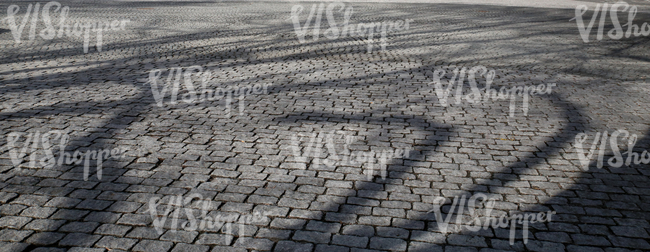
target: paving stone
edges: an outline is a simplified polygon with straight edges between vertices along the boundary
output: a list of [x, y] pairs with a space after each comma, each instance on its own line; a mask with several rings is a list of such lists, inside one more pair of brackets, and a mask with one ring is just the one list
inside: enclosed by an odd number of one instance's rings
[[329, 243], [331, 235], [330, 233], [325, 233], [313, 231], [300, 231], [300, 230], [295, 232], [292, 239], [298, 241], [303, 241], [313, 243], [322, 243], [326, 244]]
[[244, 252], [249, 251], [243, 248], [235, 248], [231, 246], [215, 246], [212, 250], [211, 252], [217, 252], [221, 251], [232, 252]]
[[160, 240], [176, 242], [190, 243], [198, 236], [198, 232], [194, 231], [192, 232], [177, 230], [170, 230], [166, 232], [160, 237]]
[[111, 224], [103, 224], [96, 229], [94, 233], [96, 234], [107, 235], [111, 235], [121, 237], [125, 236], [127, 232], [131, 229], [131, 227]]
[[571, 239], [568, 234], [559, 232], [537, 232], [535, 235], [537, 239], [541, 240], [554, 242], [569, 243], [571, 242]]
[[29, 206], [42, 206], [47, 202], [51, 199], [50, 198], [45, 196], [31, 195], [20, 195], [20, 196], [12, 201], [13, 204], [21, 204]]
[[24, 231], [9, 229], [2, 229], [4, 230], [0, 230], [0, 241], [11, 242], [20, 242], [32, 233], [34, 232], [32, 231]]
[[527, 244], [525, 244], [526, 248], [527, 249], [531, 251], [553, 251], [564, 250], [565, 248], [564, 244], [551, 242], [539, 241], [529, 240]]
[[613, 236], [608, 236], [608, 240], [611, 241], [612, 245], [619, 247], [628, 248], [635, 248], [650, 249], [650, 244], [644, 239], [638, 239], [621, 237]]
[[569, 245], [565, 248], [567, 248], [567, 251], [573, 252], [592, 251], [605, 251], [602, 249], [597, 247], [579, 246], [573, 245]]
[[611, 228], [614, 233], [615, 234], [619, 236], [631, 237], [644, 238], [650, 238], [650, 236], [648, 236], [648, 234], [645, 229], [637, 227], [612, 226]]
[[199, 245], [187, 244], [183, 243], [179, 243], [171, 250], [174, 252], [182, 252], [186, 251], [191, 252], [205, 252], [209, 250], [210, 248], [209, 246]]
[[30, 219], [32, 218], [23, 217], [9, 216], [5, 216], [1, 218], [0, 219], [0, 227], [4, 228], [8, 228], [19, 229], [32, 220]]
[[346, 235], [350, 235], [363, 236], [371, 237], [375, 235], [375, 231], [373, 227], [372, 226], [354, 225], [348, 225], [344, 226], [341, 233]]
[[[234, 238], [232, 235], [216, 234], [200, 234], [195, 243], [197, 244], [208, 245], [224, 245], [226, 246], [231, 244]], [[273, 238], [271, 237], [260, 237], [263, 238]], [[258, 236], [259, 238], [259, 233]]]
[[133, 251], [166, 251], [170, 250], [173, 244], [172, 242], [161, 241], [151, 240], [141, 240], [133, 247]]
[[288, 241], [281, 241], [276, 244], [274, 251], [312, 251], [314, 246], [313, 244], [307, 243], [299, 243]]
[[271, 227], [285, 229], [300, 229], [304, 226], [306, 222], [305, 220], [297, 219], [291, 219], [275, 218], [271, 223]]
[[593, 245], [606, 246], [611, 245], [611, 243], [605, 239], [602, 239], [602, 237], [596, 236], [587, 235], [579, 234], [570, 235], [575, 243], [575, 244], [584, 245]]
[[308, 230], [331, 233], [338, 233], [341, 227], [341, 224], [337, 223], [324, 222], [318, 221], [310, 220], [307, 224], [305, 228]]
[[64, 220], [59, 220], [41, 219], [37, 219], [32, 221], [24, 227], [26, 229], [40, 231], [54, 231], [59, 229], [66, 221]]
[[101, 236], [95, 235], [90, 235], [82, 233], [68, 233], [60, 242], [59, 240], [59, 245], [62, 246], [74, 246], [89, 247], [93, 245], [96, 241], [100, 239]]
[[57, 209], [56, 208], [46, 207], [30, 207], [26, 209], [20, 214], [23, 216], [35, 218], [47, 218], [53, 214]]
[[341, 246], [330, 245], [322, 244], [317, 244], [316, 247], [315, 251], [318, 252], [346, 252], [350, 250], [349, 248]]
[[445, 249], [445, 251], [456, 251], [469, 252], [473, 252], [480, 251], [476, 248], [472, 247], [468, 247], [450, 246], [446, 246]]
[[108, 250], [101, 248], [86, 248], [74, 247], [67, 250], [70, 252], [103, 252]]
[[90, 233], [96, 229], [99, 225], [99, 223], [93, 222], [71, 222], [62, 226], [58, 231], [62, 232], [81, 233]]
[[114, 203], [112, 201], [94, 200], [85, 200], [76, 205], [75, 208], [80, 209], [86, 209], [100, 211], [98, 210], [103, 210], [110, 206], [110, 205]]
[[433, 252], [443, 251], [443, 250], [442, 246], [436, 244], [417, 242], [409, 242], [408, 249], [408, 251], [435, 251]]
[[344, 246], [349, 247], [356, 247], [363, 248], [367, 246], [369, 238], [365, 237], [361, 237], [345, 235], [334, 235], [332, 238], [332, 244]]
[[409, 231], [404, 229], [399, 228], [383, 227], [377, 227], [377, 234], [378, 236], [395, 238], [406, 239], [407, 239], [409, 235]]
[[426, 242], [430, 243], [443, 244], [446, 242], [446, 237], [444, 234], [440, 233], [430, 232], [416, 231], [412, 231], [411, 236], [411, 240]]
[[95, 245], [95, 246], [104, 248], [115, 249], [128, 250], [138, 241], [134, 239], [122, 238], [118, 238], [111, 236], [103, 236]]
[[487, 245], [484, 238], [482, 237], [476, 237], [464, 235], [450, 234], [447, 239], [447, 241], [449, 244], [465, 246], [478, 247], [487, 247]]
[[370, 240], [370, 248], [377, 249], [385, 250], [400, 251], [406, 251], [407, 246], [407, 242], [403, 240], [399, 239], [390, 238], [372, 237]]
[[45, 247], [41, 247], [33, 250], [31, 251], [44, 252], [63, 252], [67, 251], [67, 250], [63, 248]]
[[2, 204], [4, 205], [0, 206], [0, 214], [7, 215], [17, 215], [22, 211], [27, 208], [27, 206], [15, 204]]
[[233, 246], [233, 247], [238, 248], [242, 248], [258, 250], [270, 250], [273, 245], [273, 242], [267, 239], [258, 239], [246, 237], [239, 237], [235, 242]]
[[70, 220], [72, 221], [76, 220], [80, 220], [89, 213], [91, 213], [89, 211], [81, 210], [61, 209], [59, 209], [54, 215], [49, 218], [56, 219]]
[[26, 242], [30, 244], [39, 245], [51, 245], [56, 243], [64, 237], [65, 235], [64, 233], [44, 232], [40, 232], [42, 233], [36, 233], [29, 237]]
[[2, 242], [0, 244], [0, 251], [6, 252], [23, 251], [29, 246], [29, 244], [23, 243], [18, 243], [10, 242], [12, 243]]
[[158, 232], [152, 227], [135, 227], [125, 236], [129, 238], [144, 239], [158, 239], [162, 234], [162, 232]]

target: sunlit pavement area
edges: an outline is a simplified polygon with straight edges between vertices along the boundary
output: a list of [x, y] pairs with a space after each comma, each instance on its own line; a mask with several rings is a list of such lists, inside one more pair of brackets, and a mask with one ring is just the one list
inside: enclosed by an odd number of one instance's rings
[[[650, 165], [643, 163], [643, 150], [650, 150], [649, 99], [650, 35], [613, 39], [606, 34], [614, 27], [608, 15], [601, 41], [596, 38], [601, 17], [595, 19], [588, 43], [583, 40], [575, 19], [577, 2], [548, 2], [562, 6], [546, 7], [538, 1], [528, 6], [437, 3], [344, 3], [345, 8], [353, 7], [349, 24], [410, 20], [408, 29], [387, 32], [383, 50], [378, 32], [368, 53], [369, 37], [326, 36], [328, 3], [324, 3], [320, 35], [313, 39], [313, 20], [301, 44], [291, 17], [292, 7], [302, 5], [298, 28], [304, 26], [314, 2], [116, 1], [58, 1], [69, 8], [65, 24], [127, 20], [122, 29], [104, 30], [100, 47], [96, 33], [90, 32], [86, 54], [83, 36], [54, 36], [50, 40], [40, 12], [34, 29], [31, 16], [23, 20], [30, 2], [2, 1], [0, 8], [0, 106], [0, 251], [508, 251], [650, 251]], [[435, 83], [453, 83], [454, 69], [463, 77], [464, 94], [472, 94], [472, 85], [484, 88], [487, 74], [476, 73], [477, 84], [470, 83], [469, 71], [481, 67], [495, 72], [492, 88], [545, 85], [553, 88], [527, 99], [456, 99], [456, 84], [444, 107], [442, 91]], [[210, 87], [266, 87], [244, 96], [190, 102], [189, 83], [199, 90], [204, 81]], [[492, 216], [552, 212], [548, 221], [485, 226], [486, 218], [478, 218], [479, 226], [469, 226], [478, 211], [484, 215], [489, 208]], [[379, 162], [382, 151], [411, 150], [386, 158], [383, 175], [378, 162], [328, 162], [352, 152]], [[77, 153], [118, 149], [98, 167], [95, 157], [86, 167]], [[639, 7], [634, 24], [650, 23], [649, 1], [628, 2]], [[17, 27], [26, 22], [21, 34], [12, 31], [6, 11], [12, 3], [20, 7], [14, 17]], [[642, 162], [617, 164], [619, 152], [625, 162], [630, 145]], [[52, 23], [58, 33], [60, 12], [51, 7]], [[591, 1], [583, 20], [588, 25], [597, 2]], [[344, 11], [336, 7], [333, 14], [341, 29]], [[470, 205], [478, 194], [495, 200]], [[47, 149], [61, 163], [47, 165]], [[172, 103], [174, 81], [179, 88], [176, 103]], [[627, 12], [619, 14], [622, 25], [627, 23]], [[593, 145], [593, 156], [581, 161]], [[575, 146], [582, 139], [584, 151]], [[165, 83], [172, 85], [161, 95]], [[65, 162], [64, 156], [80, 162]]]

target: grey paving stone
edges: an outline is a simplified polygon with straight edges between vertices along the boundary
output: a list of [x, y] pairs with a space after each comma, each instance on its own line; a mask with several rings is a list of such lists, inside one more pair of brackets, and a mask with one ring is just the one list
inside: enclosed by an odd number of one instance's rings
[[[235, 238], [231, 235], [217, 234], [207, 234], [203, 233], [205, 234], [200, 234], [195, 243], [197, 244], [208, 245], [222, 245], [226, 246], [231, 244], [234, 239]], [[263, 238], [273, 238], [271, 237], [260, 237]]]
[[243, 248], [235, 248], [231, 246], [216, 246], [210, 251], [213, 252], [225, 251], [230, 252], [244, 252], [249, 251]]
[[22, 211], [27, 208], [27, 206], [15, 204], [2, 204], [4, 205], [0, 206], [0, 213], [4, 215], [17, 215]]
[[59, 229], [66, 221], [64, 220], [59, 220], [41, 219], [37, 219], [32, 221], [24, 227], [26, 229], [40, 231], [54, 231]]
[[266, 239], [258, 239], [246, 237], [239, 237], [235, 242], [233, 246], [233, 247], [238, 248], [242, 248], [258, 250], [270, 250], [273, 245], [273, 241]]
[[291, 219], [275, 218], [271, 223], [271, 227], [275, 228], [288, 229], [300, 229], [305, 225], [306, 221], [307, 220], [295, 219]]
[[573, 234], [571, 236], [575, 244], [582, 245], [593, 245], [606, 246], [611, 245], [611, 243], [605, 239], [601, 239], [603, 238], [599, 236], [586, 235], [582, 234]]
[[419, 242], [409, 242], [408, 249], [408, 251], [420, 251], [425, 252], [423, 251], [441, 252], [443, 251], [443, 247], [439, 245], [435, 244]]
[[343, 226], [341, 233], [347, 235], [364, 236], [371, 237], [375, 235], [375, 230], [372, 226], [356, 225], [345, 225], [347, 226]]
[[486, 243], [484, 238], [483, 237], [479, 237], [464, 235], [450, 234], [447, 239], [447, 241], [449, 244], [465, 246], [478, 247], [487, 247], [487, 243]]
[[35, 206], [37, 207], [30, 207], [24, 210], [21, 214], [23, 216], [35, 218], [47, 218], [53, 214], [57, 209], [56, 208], [46, 207], [41, 207]]
[[337, 223], [324, 222], [318, 221], [310, 220], [307, 224], [305, 228], [308, 230], [331, 233], [338, 233], [341, 227], [341, 224]]
[[4, 216], [0, 218], [0, 227], [4, 228], [8, 228], [19, 229], [32, 220], [31, 219], [31, 218], [24, 217], [8, 216]]
[[55, 219], [69, 220], [73, 221], [76, 220], [80, 220], [85, 216], [90, 213], [89, 211], [81, 210], [61, 209], [59, 209], [55, 214], [50, 217], [50, 218]]
[[115, 249], [128, 250], [138, 241], [134, 239], [123, 238], [119, 238], [111, 236], [103, 236], [95, 245], [95, 246], [104, 248]]
[[406, 239], [407, 239], [409, 235], [409, 231], [404, 229], [399, 228], [383, 227], [377, 227], [377, 234], [378, 236], [395, 238]]
[[623, 237], [612, 236], [608, 236], [608, 240], [611, 241], [612, 245], [619, 247], [636, 249], [637, 248], [646, 249], [650, 249], [650, 244], [644, 239], [627, 238]]
[[90, 233], [96, 229], [99, 225], [99, 223], [95, 222], [70, 222], [60, 227], [58, 231], [62, 232], [81, 233]]
[[446, 237], [444, 234], [440, 233], [431, 232], [417, 231], [412, 231], [411, 236], [411, 240], [426, 242], [430, 243], [443, 244], [446, 242]]
[[317, 244], [315, 250], [317, 252], [346, 252], [350, 250], [349, 248], [341, 246], [329, 245], [321, 244]]
[[526, 248], [527, 249], [531, 251], [553, 251], [564, 250], [565, 248], [564, 244], [558, 243], [549, 242], [541, 241], [535, 241], [529, 240], [527, 244], [525, 244]]
[[62, 246], [71, 246], [90, 247], [98, 240], [99, 240], [101, 236], [95, 235], [90, 235], [82, 233], [68, 233], [63, 239], [59, 241], [59, 245]]
[[170, 230], [166, 232], [160, 237], [160, 240], [176, 242], [190, 243], [198, 236], [198, 232], [194, 231], [191, 232], [179, 230]]
[[145, 240], [143, 239], [138, 242], [132, 249], [134, 251], [166, 251], [170, 250], [174, 243], [170, 242], [163, 241], [149, 240]]
[[98, 210], [103, 210], [110, 206], [110, 205], [114, 203], [112, 201], [96, 200], [85, 200], [76, 205], [75, 208], [80, 209], [86, 209], [100, 211]]
[[369, 247], [375, 249], [387, 250], [398, 251], [406, 251], [407, 246], [407, 242], [403, 240], [399, 239], [392, 238], [372, 237], [371, 239], [370, 237], [370, 242]]
[[30, 244], [23, 243], [5, 242], [1, 242], [0, 245], [0, 251], [12, 252], [17, 251], [15, 252], [24, 251], [29, 245]]
[[300, 231], [300, 230], [295, 232], [292, 238], [294, 240], [299, 241], [303, 241], [313, 243], [322, 243], [326, 244], [329, 243], [331, 235], [330, 233], [325, 233], [314, 231]]
[[348, 247], [352, 247], [365, 248], [368, 243], [369, 239], [366, 237], [361, 237], [345, 235], [334, 235], [332, 238], [332, 244], [344, 246]]
[[572, 245], [568, 245], [567, 247], [567, 251], [573, 252], [592, 251], [605, 251], [601, 248], [596, 247], [580, 246]]
[[201, 245], [195, 245], [191, 244], [179, 243], [172, 249], [172, 251], [177, 252], [182, 252], [186, 251], [191, 252], [205, 252], [209, 250], [210, 248], [209, 246]]
[[77, 247], [73, 247], [68, 250], [70, 252], [103, 252], [108, 250], [101, 248], [85, 248]]
[[19, 242], [23, 240], [32, 233], [34, 232], [32, 231], [25, 231], [10, 229], [2, 229], [4, 230], [0, 230], [0, 241], [11, 242]]
[[559, 232], [539, 232], [535, 234], [535, 235], [537, 239], [541, 240], [554, 242], [569, 243], [571, 242], [571, 239], [568, 234]]
[[129, 238], [144, 239], [158, 239], [161, 235], [162, 237], [162, 232], [159, 233], [157, 230], [152, 227], [135, 227], [125, 236]]
[[281, 241], [276, 244], [274, 250], [272, 251], [312, 251], [314, 247], [314, 245], [309, 243], [300, 243], [288, 241]]
[[50, 245], [54, 244], [63, 238], [65, 235], [64, 233], [44, 232], [40, 232], [42, 233], [36, 233], [29, 237], [26, 242], [30, 244], [39, 245]]
[[446, 246], [445, 249], [445, 251], [456, 251], [469, 252], [473, 252], [480, 251], [476, 248], [472, 247], [468, 247], [450, 246]]
[[67, 251], [67, 250], [63, 248], [45, 247], [40, 247], [33, 250], [31, 251], [42, 252], [63, 252]]
[[113, 224], [103, 224], [96, 229], [94, 233], [96, 234], [107, 235], [111, 235], [121, 237], [125, 236], [127, 232], [132, 228], [128, 226], [117, 225]]

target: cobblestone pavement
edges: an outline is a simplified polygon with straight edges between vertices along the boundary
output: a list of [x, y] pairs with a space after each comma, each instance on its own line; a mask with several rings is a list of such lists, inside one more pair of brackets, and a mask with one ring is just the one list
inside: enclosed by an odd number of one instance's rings
[[[95, 35], [90, 36], [88, 53], [84, 53], [82, 37], [64, 36], [46, 40], [38, 36], [45, 26], [39, 21], [33, 42], [29, 42], [31, 16], [23, 31], [21, 43], [16, 43], [6, 20], [0, 32], [0, 251], [376, 251], [649, 251], [650, 172], [647, 164], [618, 165], [606, 162], [618, 152], [628, 151], [628, 143], [612, 135], [623, 130], [638, 136], [633, 150], [640, 155], [650, 147], [650, 116], [647, 79], [650, 67], [649, 36], [597, 40], [598, 18], [588, 43], [584, 43], [574, 20], [576, 9], [564, 9], [442, 4], [345, 3], [354, 8], [350, 24], [412, 19], [409, 29], [388, 33], [385, 51], [380, 50], [377, 34], [373, 53], [367, 53], [367, 38], [349, 37], [298, 40], [290, 15], [295, 2], [191, 2], [61, 1], [61, 6], [70, 6], [67, 23], [130, 19], [122, 31], [104, 31], [101, 52]], [[447, 69], [443, 82], [450, 80], [452, 70], [480, 66], [496, 71], [493, 87], [527, 86], [557, 83], [548, 94], [531, 95], [526, 115], [520, 98], [511, 117], [509, 100], [481, 100], [475, 103], [450, 99], [444, 108], [433, 83], [435, 69]], [[162, 68], [160, 82], [174, 80], [168, 69], [193, 66], [211, 70], [210, 85], [222, 87], [270, 84], [264, 94], [233, 98], [232, 105], [222, 99], [191, 103], [180, 100], [187, 93], [184, 80], [175, 105], [168, 94], [159, 107], [148, 79], [153, 70]], [[455, 224], [457, 215], [467, 220], [471, 206], [461, 201], [465, 214], [454, 209], [453, 196], [481, 194], [495, 199], [492, 215], [556, 211], [548, 221], [482, 228], [473, 231]], [[410, 149], [409, 155], [389, 159], [385, 176], [370, 174], [372, 163], [322, 164], [334, 155], [325, 138], [332, 132], [338, 136], [335, 149], [377, 154], [385, 150]], [[92, 159], [86, 180], [82, 162], [45, 167], [39, 160], [50, 148], [55, 156], [117, 148], [128, 150], [103, 162], [101, 171]], [[585, 152], [599, 131], [611, 135], [596, 151], [584, 170], [574, 141], [586, 133]], [[70, 140], [61, 149], [56, 138], [48, 145], [38, 137], [53, 130], [65, 131]], [[15, 19], [19, 27], [29, 2], [4, 1], [0, 6], [0, 18], [6, 18], [10, 3], [21, 7]], [[447, 199], [442, 216], [453, 216], [445, 233], [434, 204], [437, 196]], [[315, 144], [322, 147], [316, 157], [299, 156], [308, 151], [309, 136], [326, 136]], [[633, 23], [650, 22], [646, 3], [636, 0], [640, 10]], [[304, 3], [300, 23], [304, 24], [313, 3]], [[598, 168], [598, 151], [604, 149], [603, 168]], [[608, 17], [605, 33], [613, 27]], [[479, 77], [479, 87], [485, 86], [485, 78]], [[472, 85], [465, 80], [465, 93]]]

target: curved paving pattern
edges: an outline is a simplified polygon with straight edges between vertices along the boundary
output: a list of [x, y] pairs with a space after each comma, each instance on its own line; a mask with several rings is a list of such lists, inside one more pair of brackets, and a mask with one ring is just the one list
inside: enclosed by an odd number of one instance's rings
[[[582, 42], [571, 9], [442, 4], [346, 3], [354, 8], [351, 23], [413, 19], [408, 30], [389, 33], [386, 50], [367, 53], [363, 38], [317, 39], [299, 43], [289, 18], [294, 3], [185, 1], [181, 2], [61, 1], [70, 8], [69, 22], [130, 19], [125, 31], [105, 32], [101, 53], [92, 44], [85, 55], [82, 38], [66, 37], [16, 44], [5, 23], [0, 33], [0, 194], [0, 251], [355, 251], [380, 250], [403, 251], [649, 251], [650, 190], [648, 164], [598, 168], [594, 158], [587, 171], [582, 169], [573, 144], [578, 135], [623, 129], [639, 136], [634, 151], [650, 150], [650, 113], [647, 108], [649, 88], [646, 79], [650, 65], [648, 37]], [[505, 87], [557, 83], [551, 94], [531, 96], [527, 116], [522, 113], [519, 100], [512, 117], [508, 100], [454, 104], [442, 107], [433, 86], [434, 70], [481, 66], [497, 71], [493, 85]], [[447, 197], [484, 193], [496, 199], [493, 213], [556, 211], [550, 222], [531, 224], [526, 244], [519, 224], [513, 245], [509, 243], [510, 227], [441, 232], [432, 209], [434, 196]], [[266, 94], [246, 96], [243, 114], [236, 99], [229, 114], [223, 100], [157, 105], [147, 80], [151, 69], [163, 69], [163, 80], [171, 68], [196, 66], [214, 71], [210, 81], [219, 87], [271, 84]], [[122, 158], [105, 161], [100, 180], [92, 165], [89, 179], [85, 181], [83, 165], [30, 166], [29, 155], [15, 168], [8, 143], [10, 132], [46, 132], [52, 130], [66, 130], [71, 138], [64, 152], [122, 148], [129, 149]], [[390, 160], [385, 178], [367, 176], [367, 167], [356, 165], [325, 166], [293, 156], [292, 137], [331, 132], [354, 137], [348, 148], [360, 151], [410, 148], [411, 156]], [[159, 234], [150, 213], [151, 198], [163, 198], [156, 213], [163, 214], [166, 203], [180, 195], [188, 198], [197, 193], [210, 201], [209, 216], [229, 216], [240, 221], [257, 212], [267, 216], [241, 225], [224, 225], [192, 231], [172, 230], [172, 211]], [[183, 204], [198, 217], [204, 207], [197, 200]], [[650, 22], [650, 14], [639, 12], [634, 23]], [[182, 224], [188, 217], [184, 210], [177, 215]], [[615, 154], [609, 148], [604, 157], [606, 161]], [[22, 14], [29, 2], [18, 2]], [[637, 0], [640, 10], [649, 5]], [[26, 41], [30, 24], [22, 33]], [[308, 11], [312, 3], [302, 3]]]

